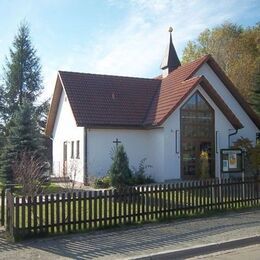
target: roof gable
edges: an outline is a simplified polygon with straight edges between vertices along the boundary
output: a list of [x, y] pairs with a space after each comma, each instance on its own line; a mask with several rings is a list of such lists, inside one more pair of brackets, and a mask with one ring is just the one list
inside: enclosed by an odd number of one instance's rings
[[[174, 88], [172, 96], [167, 99], [165, 96], [164, 101], [164, 107], [160, 106], [160, 105], [154, 108], [155, 109], [151, 108], [150, 111], [151, 114], [147, 117], [147, 124], [149, 124], [150, 117], [155, 115], [155, 120], [158, 120], [156, 124], [160, 125], [164, 123], [167, 119], [182, 103], [195, 88], [200, 85], [219, 108], [235, 129], [243, 128], [243, 126], [239, 120], [231, 110], [220, 96], [211, 85], [203, 75], [198, 77], [194, 77], [187, 80], [181, 82], [178, 88]], [[161, 110], [157, 111], [159, 106]], [[161, 101], [157, 101], [159, 105]], [[156, 110], [156, 114], [154, 111], [152, 110]], [[159, 97], [160, 100], [160, 94]]]
[[[259, 130], [260, 128], [260, 119], [259, 117], [247, 102], [244, 98], [239, 92], [238, 90], [217, 63], [212, 57], [211, 55], [208, 55], [207, 63], [212, 69], [220, 79], [230, 92], [237, 101], [241, 106], [247, 114], [257, 127]], [[196, 70], [197, 71], [200, 67]]]

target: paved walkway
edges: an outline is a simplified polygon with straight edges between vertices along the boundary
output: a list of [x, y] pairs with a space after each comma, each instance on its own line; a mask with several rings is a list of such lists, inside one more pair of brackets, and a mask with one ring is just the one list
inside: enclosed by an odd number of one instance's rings
[[173, 221], [169, 223], [152, 224], [148, 224], [141, 226], [93, 232], [89, 233], [62, 236], [44, 239], [40, 239], [15, 243], [8, 242], [0, 234], [0, 259], [92, 259], [133, 259], [165, 251], [177, 250], [209, 244], [256, 236], [260, 236], [260, 209], [233, 213], [228, 213], [212, 217], [204, 218], [190, 219]]

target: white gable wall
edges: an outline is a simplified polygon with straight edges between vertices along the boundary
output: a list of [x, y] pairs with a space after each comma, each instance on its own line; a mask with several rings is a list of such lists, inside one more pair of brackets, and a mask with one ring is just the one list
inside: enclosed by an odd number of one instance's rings
[[204, 97], [213, 109], [215, 113], [215, 134], [217, 130], [218, 139], [217, 140], [218, 144], [215, 144], [215, 154], [216, 166], [215, 171], [218, 177], [219, 176], [220, 170], [220, 149], [228, 147], [228, 138], [229, 130], [233, 127], [220, 110], [210, 98], [207, 94], [202, 87], [198, 86], [190, 94], [174, 112], [165, 122], [163, 125], [164, 127], [164, 145], [165, 143], [164, 152], [164, 170], [164, 180], [180, 179], [181, 169], [181, 161], [180, 154], [181, 150], [180, 135], [180, 109], [185, 102], [198, 90]]
[[[83, 147], [84, 135], [84, 127], [77, 127], [71, 108], [65, 94], [63, 89], [60, 99], [59, 105], [53, 130], [53, 172], [55, 176], [59, 177], [63, 177], [63, 145], [66, 140], [67, 142], [67, 146], [68, 152], [67, 150], [68, 165], [67, 167], [69, 171], [76, 170], [77, 172], [75, 181], [83, 182], [84, 178], [83, 177], [83, 167], [84, 151]], [[80, 142], [80, 158], [76, 159], [76, 142], [78, 139]], [[71, 159], [71, 141], [74, 141], [74, 157], [75, 159]]]
[[[180, 110], [178, 107], [174, 112], [166, 121], [163, 125], [164, 129], [164, 173], [163, 171], [164, 180], [168, 180], [179, 179], [180, 177]], [[177, 140], [177, 145], [176, 142], [176, 138]]]
[[[232, 95], [222, 82], [208, 64], [204, 64], [197, 72], [195, 76], [204, 75], [210, 83], [215, 89], [221, 97], [226, 103], [232, 111], [237, 117], [244, 126], [244, 128], [239, 130], [238, 131], [237, 135], [232, 136], [231, 139], [231, 143], [241, 137], [241, 136], [249, 138], [253, 143], [255, 146], [256, 138], [256, 132], [259, 131], [256, 126], [249, 117], [237, 101]], [[234, 132], [233, 130], [229, 133]]]
[[112, 163], [110, 154], [111, 150], [115, 145], [113, 142], [118, 138], [122, 143], [128, 156], [130, 169], [133, 166], [138, 168], [139, 163], [143, 158], [147, 158], [146, 164], [153, 166], [147, 169], [147, 174], [150, 175], [158, 181], [163, 180], [160, 175], [163, 171], [163, 134], [162, 136], [163, 129], [145, 130], [114, 129], [87, 129], [87, 161], [88, 165], [87, 167], [89, 176], [105, 176]]

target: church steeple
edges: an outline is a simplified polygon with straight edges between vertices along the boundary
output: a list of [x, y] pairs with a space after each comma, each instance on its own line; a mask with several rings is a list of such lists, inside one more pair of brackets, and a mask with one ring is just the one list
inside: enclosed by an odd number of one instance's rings
[[170, 72], [174, 70], [178, 67], [182, 65], [181, 64], [178, 57], [172, 41], [172, 33], [173, 29], [171, 26], [169, 29], [170, 34], [170, 38], [169, 45], [167, 46], [165, 54], [162, 62], [160, 67], [163, 71], [163, 77], [166, 77]]

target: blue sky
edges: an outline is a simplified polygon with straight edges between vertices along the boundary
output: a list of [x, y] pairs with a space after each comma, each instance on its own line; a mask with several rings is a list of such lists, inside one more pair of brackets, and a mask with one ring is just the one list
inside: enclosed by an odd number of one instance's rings
[[216, 1], [202, 0], [128, 0], [4, 0], [0, 0], [0, 68], [9, 52], [9, 48], [17, 31], [17, 27], [22, 20], [26, 19], [30, 23], [32, 41], [41, 60], [45, 88], [42, 98], [52, 96], [57, 70], [65, 70], [96, 73], [147, 77], [152, 77], [161, 73], [159, 68], [169, 36], [167, 30], [170, 25], [174, 28], [173, 37], [174, 43], [180, 58], [184, 47], [188, 40], [193, 40], [206, 28], [211, 28], [226, 21], [237, 23], [246, 26], [251, 26], [260, 20], [260, 0], [220, 0]]

